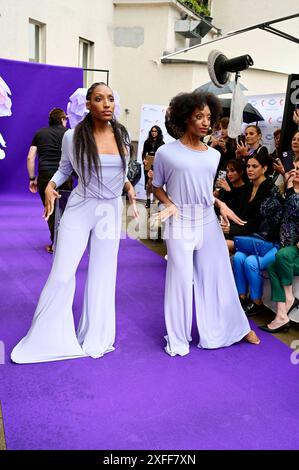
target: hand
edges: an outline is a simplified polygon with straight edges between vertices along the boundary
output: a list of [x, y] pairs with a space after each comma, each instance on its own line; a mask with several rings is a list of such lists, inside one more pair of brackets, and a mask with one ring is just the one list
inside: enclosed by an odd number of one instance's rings
[[220, 225], [223, 231], [223, 233], [227, 233], [227, 235], [230, 231], [230, 224], [228, 220], [228, 223], [225, 222], [223, 217], [221, 215], [220, 217]]
[[220, 209], [220, 213], [223, 218], [224, 224], [229, 225], [229, 220], [233, 221], [234, 222], [239, 225], [244, 226], [247, 222], [241, 219], [224, 203], [218, 200], [218, 206]]
[[246, 144], [245, 146], [242, 142], [241, 144], [237, 143], [237, 146], [236, 155], [241, 156], [247, 156], [248, 154], [248, 148]]
[[168, 218], [173, 217], [177, 220], [179, 219], [179, 211], [175, 204], [171, 203], [163, 210], [157, 213], [152, 216], [154, 220], [158, 220], [162, 222], [165, 222]]
[[298, 110], [295, 110], [293, 114], [293, 120], [299, 127], [299, 114]]
[[286, 172], [284, 176], [286, 184], [286, 187], [289, 188], [293, 187], [293, 181], [296, 175], [296, 171], [297, 170], [293, 169], [288, 172]]
[[148, 172], [148, 176], [149, 178], [153, 178], [154, 173], [153, 170], [149, 170]]
[[222, 138], [220, 138], [218, 142], [218, 145], [223, 151], [225, 153], [227, 149], [226, 148], [226, 143], [224, 139]]
[[34, 179], [36, 180], [30, 181], [29, 186], [29, 188], [30, 192], [35, 193], [36, 193], [38, 189], [37, 182], [37, 178]]
[[52, 182], [50, 181], [47, 186], [45, 190], [45, 207], [43, 216], [45, 220], [46, 221], [47, 221], [54, 211], [54, 207], [55, 201], [56, 198], [60, 198], [61, 196], [54, 188]]
[[273, 164], [274, 170], [282, 175], [286, 174], [285, 173], [285, 172], [284, 168], [280, 159], [277, 159], [277, 164], [275, 161]]
[[211, 147], [215, 147], [219, 145], [219, 139], [212, 136], [211, 139], [210, 147], [211, 145]]
[[127, 192], [128, 197], [130, 205], [132, 205], [134, 218], [136, 219], [139, 217], [139, 213], [137, 207], [136, 200], [136, 196], [135, 191], [133, 186], [131, 184], [131, 186]]
[[145, 158], [143, 161], [144, 166], [146, 166], [148, 162]]
[[227, 179], [217, 179], [216, 184], [217, 188], [223, 189], [228, 192], [232, 190], [231, 189], [227, 181], [225, 180]]

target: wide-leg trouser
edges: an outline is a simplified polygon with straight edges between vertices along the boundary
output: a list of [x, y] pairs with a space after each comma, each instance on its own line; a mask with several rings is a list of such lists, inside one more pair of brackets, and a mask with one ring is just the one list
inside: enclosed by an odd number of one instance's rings
[[[23, 363], [42, 362], [88, 356], [96, 358], [114, 350], [115, 330], [115, 286], [121, 223], [122, 202], [121, 198], [106, 200], [91, 198], [84, 198], [72, 193], [60, 223], [55, 255], [51, 272], [39, 300], [30, 329], [25, 337], [16, 345], [11, 354], [12, 362]], [[72, 308], [75, 289], [75, 274], [79, 263], [86, 248], [89, 243], [89, 265], [84, 297], [84, 305], [77, 336], [75, 330]]]
[[[168, 258], [167, 267], [164, 305], [167, 334], [165, 338], [167, 342], [166, 352], [173, 356], [177, 354], [182, 356], [188, 354], [191, 337], [193, 297], [193, 289], [195, 304], [197, 325], [200, 338], [198, 346], [202, 348], [218, 348], [228, 346], [241, 340], [250, 330], [250, 325], [240, 303], [230, 262], [229, 255], [224, 236], [213, 208], [204, 209], [203, 224], [191, 224], [188, 235], [180, 237], [178, 233], [174, 236], [169, 232], [166, 238]], [[172, 227], [180, 224], [172, 219], [169, 223]]]
[[289, 246], [281, 248], [277, 253], [275, 261], [268, 267], [268, 272], [271, 285], [271, 300], [275, 302], [286, 302], [286, 298], [284, 288], [284, 286], [288, 286], [292, 284], [294, 277], [299, 275], [299, 251], [297, 246]]

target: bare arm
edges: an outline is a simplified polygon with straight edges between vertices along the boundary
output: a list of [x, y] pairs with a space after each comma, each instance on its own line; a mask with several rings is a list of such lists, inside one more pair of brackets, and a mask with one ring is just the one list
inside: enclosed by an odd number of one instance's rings
[[56, 184], [54, 181], [50, 181], [47, 186], [45, 190], [45, 207], [43, 216], [46, 221], [47, 221], [54, 210], [55, 199], [61, 197], [57, 191], [56, 190]]
[[154, 187], [153, 185], [153, 191], [155, 196], [161, 203], [167, 207], [168, 206], [174, 203], [170, 200], [166, 192], [163, 188], [164, 187]]
[[[35, 176], [35, 161], [37, 154], [37, 147], [35, 146], [30, 146], [30, 148], [27, 157], [27, 169], [29, 177], [30, 178], [36, 177]], [[30, 181], [29, 188], [29, 189], [32, 193], [36, 193], [37, 191], [37, 179], [35, 178], [34, 180]]]
[[160, 220], [163, 222], [169, 218], [169, 217], [173, 216], [177, 219], [178, 219], [179, 213], [178, 209], [168, 196], [163, 187], [154, 187], [153, 185], [153, 190], [154, 194], [158, 199], [166, 208], [160, 212], [154, 215], [155, 218]]
[[245, 225], [247, 222], [241, 219], [223, 202], [216, 198], [215, 199], [215, 206], [219, 208], [220, 209], [220, 213], [223, 218], [223, 224], [225, 225], [229, 225], [229, 220], [233, 221], [234, 222], [239, 225]]
[[124, 191], [127, 193], [129, 201], [133, 208], [133, 212], [135, 220], [139, 215], [136, 203], [136, 195], [135, 190], [131, 183], [128, 181], [126, 181], [124, 185]]

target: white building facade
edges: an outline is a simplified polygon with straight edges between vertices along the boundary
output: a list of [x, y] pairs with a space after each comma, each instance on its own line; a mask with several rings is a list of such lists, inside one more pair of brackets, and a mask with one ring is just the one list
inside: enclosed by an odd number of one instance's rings
[[[205, 26], [200, 17], [194, 14], [177, 0], [83, 0], [4, 0], [0, 0], [0, 57], [14, 60], [33, 61], [57, 65], [82, 67], [88, 69], [102, 70], [102, 72], [89, 72], [85, 74], [86, 84], [96, 81], [106, 81], [109, 73], [109, 83], [120, 94], [122, 113], [121, 120], [130, 130], [133, 140], [138, 139], [141, 106], [145, 103], [167, 105], [172, 96], [181, 91], [189, 91], [210, 80], [207, 71], [206, 62], [182, 64], [177, 63], [161, 64], [159, 58], [164, 55], [189, 46], [190, 42], [196, 40], [196, 29]], [[249, 3], [244, 0], [210, 0], [210, 7], [213, 27], [203, 36], [202, 43], [219, 36], [219, 28], [225, 32], [271, 19], [293, 13], [298, 7], [298, 0], [286, 0], [282, 3], [259, 0], [253, 0]], [[271, 93], [284, 93], [288, 75], [253, 69], [246, 72], [246, 85], [250, 94]]]

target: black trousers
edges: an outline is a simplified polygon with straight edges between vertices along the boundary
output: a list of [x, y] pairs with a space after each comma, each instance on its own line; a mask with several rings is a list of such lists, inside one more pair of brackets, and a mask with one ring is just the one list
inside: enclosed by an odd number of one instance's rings
[[[43, 204], [45, 207], [45, 190], [54, 173], [50, 172], [42, 172], [38, 174], [38, 191], [40, 195]], [[53, 244], [54, 239], [55, 221], [55, 205], [54, 207], [54, 211], [50, 217], [49, 218], [47, 223], [50, 231], [50, 236], [52, 244]], [[67, 190], [71, 190], [72, 188], [72, 178], [70, 177], [65, 183], [58, 188], [56, 189]]]

